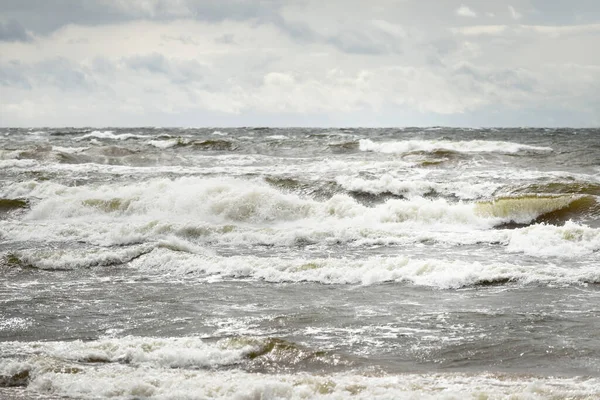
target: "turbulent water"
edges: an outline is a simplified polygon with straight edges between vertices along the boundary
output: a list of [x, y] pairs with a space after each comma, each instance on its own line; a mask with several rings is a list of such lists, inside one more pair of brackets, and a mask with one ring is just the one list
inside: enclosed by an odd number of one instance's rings
[[600, 130], [544, 129], [270, 129], [264, 128], [210, 129], [0, 129], [0, 397], [11, 399], [102, 398], [141, 399], [238, 398], [242, 399], [307, 398], [592, 399], [600, 396]]

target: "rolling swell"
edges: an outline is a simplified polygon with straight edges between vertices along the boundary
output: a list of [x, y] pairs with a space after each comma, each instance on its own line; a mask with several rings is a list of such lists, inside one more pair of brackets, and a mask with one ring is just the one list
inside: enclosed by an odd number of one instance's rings
[[517, 227], [531, 224], [544, 223], [556, 225], [561, 225], [571, 219], [576, 220], [599, 216], [600, 206], [594, 196], [556, 195], [522, 195], [524, 196], [504, 197], [497, 198], [491, 201], [481, 201], [476, 203], [476, 213], [482, 216], [498, 217], [503, 220], [499, 227]]
[[359, 150], [359, 142], [357, 141], [348, 141], [346, 142], [336, 143], [332, 143], [328, 144], [329, 149], [335, 154], [338, 154], [353, 153]]
[[19, 209], [24, 209], [29, 207], [29, 202], [25, 199], [16, 199], [0, 198], [0, 213], [3, 213]]
[[511, 142], [475, 140], [469, 141], [431, 140], [411, 140], [397, 141], [375, 142], [369, 139], [360, 139], [359, 146], [361, 151], [369, 152], [401, 154], [420, 153], [430, 153], [444, 156], [456, 153], [489, 153], [512, 154], [524, 152], [545, 153], [553, 151], [548, 147], [534, 146]]
[[370, 206], [383, 203], [390, 199], [401, 199], [405, 196], [393, 192], [389, 190], [374, 191], [361, 189], [357, 187], [353, 188], [349, 188], [339, 182], [331, 181], [304, 181], [292, 178], [274, 177], [266, 177], [265, 180], [270, 185], [283, 191], [309, 197], [320, 201], [327, 200], [338, 194], [343, 194], [347, 195], [358, 202], [366, 206]]
[[189, 144], [191, 146], [195, 149], [203, 150], [226, 151], [231, 151], [237, 149], [233, 142], [225, 140], [217, 139], [207, 139], [209, 140], [198, 141], [194, 141]]
[[584, 195], [589, 195], [600, 196], [600, 184], [596, 183], [575, 181], [563, 181], [561, 182], [535, 183], [516, 188], [511, 191], [516, 194], [527, 194], [531, 193], [548, 194], [561, 194]]

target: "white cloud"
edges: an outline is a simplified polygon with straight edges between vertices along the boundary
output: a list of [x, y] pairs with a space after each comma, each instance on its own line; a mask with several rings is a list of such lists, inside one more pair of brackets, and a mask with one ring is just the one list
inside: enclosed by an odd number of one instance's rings
[[468, 26], [457, 28], [452, 28], [451, 31], [456, 34], [459, 34], [467, 36], [490, 35], [500, 35], [507, 30], [507, 25], [476, 25], [474, 26]]
[[477, 13], [465, 5], [461, 5], [456, 11], [456, 14], [460, 16], [467, 17], [477, 17]]
[[520, 28], [526, 30], [542, 34], [548, 35], [552, 37], [556, 37], [568, 35], [580, 35], [591, 34], [596, 35], [600, 34], [600, 24], [590, 24], [588, 25], [564, 26], [551, 26], [529, 25], [521, 25]]

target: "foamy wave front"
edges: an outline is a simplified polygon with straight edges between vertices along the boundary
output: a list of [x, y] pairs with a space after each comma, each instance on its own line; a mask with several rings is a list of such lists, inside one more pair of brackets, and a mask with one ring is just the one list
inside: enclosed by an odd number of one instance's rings
[[393, 199], [374, 207], [363, 206], [349, 196], [340, 194], [323, 201], [319, 201], [280, 191], [261, 181], [245, 181], [234, 179], [213, 179], [181, 178], [176, 180], [160, 179], [126, 185], [107, 185], [80, 187], [68, 187], [51, 183], [23, 183], [6, 190], [6, 196], [19, 197], [29, 196], [43, 199], [33, 206], [30, 213], [26, 216], [26, 220], [53, 220], [82, 217], [110, 217], [141, 216], [178, 219], [185, 215], [187, 221], [240, 222], [259, 224], [289, 221], [310, 220], [316, 223], [329, 219], [340, 220], [352, 219], [363, 225], [373, 221], [384, 223], [414, 222], [432, 224], [448, 224], [469, 225], [477, 227], [489, 227], [503, 220], [495, 216], [481, 216], [475, 212], [473, 203], [451, 203], [443, 199], [414, 198], [409, 201]]
[[368, 285], [386, 282], [395, 282], [442, 289], [452, 289], [480, 285], [499, 284], [511, 282], [523, 284], [583, 284], [600, 282], [600, 273], [594, 267], [567, 268], [553, 264], [541, 266], [536, 264], [486, 263], [467, 261], [436, 259], [414, 259], [402, 256], [396, 257], [343, 258], [287, 259], [275, 257], [238, 256], [224, 257], [206, 254], [192, 254], [160, 248], [132, 261], [130, 267], [153, 274], [159, 273], [174, 274], [178, 276], [201, 276], [227, 278], [250, 278], [273, 282], [313, 282], [327, 284], [353, 284]]
[[[432, 242], [453, 244], [496, 243], [507, 246], [509, 250], [537, 256], [573, 257], [590, 254], [600, 249], [598, 229], [572, 223], [561, 226], [537, 224], [527, 228], [500, 230], [492, 228], [511, 222], [530, 224], [542, 215], [563, 218], [596, 200], [574, 196], [518, 197], [489, 202], [451, 202], [444, 199], [429, 199], [416, 196], [409, 199], [391, 199], [373, 206], [365, 206], [347, 195], [339, 194], [324, 200], [317, 200], [292, 193], [285, 193], [262, 181], [249, 181], [234, 179], [187, 178], [154, 180], [120, 185], [106, 184], [72, 187], [50, 182], [21, 182], [4, 188], [1, 196], [27, 200], [31, 208], [23, 210], [21, 219], [0, 220], [0, 236], [13, 240], [45, 242], [61, 239], [103, 246], [158, 242], [168, 237], [177, 237], [200, 246], [204, 243], [240, 245], [258, 245], [292, 246], [300, 242], [309, 243], [365, 245]], [[547, 236], [554, 239], [545, 241], [534, 239]], [[551, 249], [569, 250], [559, 254]]]
[[506, 153], [504, 154], [517, 153], [522, 151], [549, 152], [553, 150], [548, 147], [543, 147], [527, 145], [517, 143], [498, 141], [484, 141], [480, 140], [466, 141], [426, 140], [411, 140], [399, 141], [375, 142], [369, 139], [361, 139], [359, 142], [359, 147], [361, 151], [367, 151], [385, 153], [396, 153], [401, 154], [419, 152], [444, 152], [471, 153]]
[[[590, 399], [600, 397], [600, 381], [596, 378], [571, 377], [567, 378], [485, 373], [376, 374], [357, 371], [323, 374], [296, 373], [268, 374], [252, 373], [239, 370], [213, 370], [188, 368], [183, 360], [192, 359], [195, 349], [182, 344], [167, 359], [180, 359], [175, 364], [183, 367], [172, 368], [154, 368], [116, 363], [97, 363], [93, 365], [69, 362], [69, 358], [51, 362], [45, 355], [24, 363], [13, 363], [0, 369], [0, 374], [10, 373], [14, 377], [23, 376], [30, 394], [43, 393], [80, 399], [117, 398], [183, 399], [209, 398], [228, 399], [310, 399], [389, 399], [408, 398], [431, 399], [489, 399], [512, 398], [527, 399], [550, 398], [571, 398]], [[113, 344], [116, 349], [124, 350], [117, 340]], [[138, 349], [140, 353], [152, 353], [153, 350]]]
[[129, 133], [119, 134], [115, 134], [114, 131], [107, 130], [105, 131], [93, 131], [87, 134], [75, 138], [73, 139], [79, 141], [87, 139], [103, 139], [122, 140], [126, 140], [134, 138], [144, 138], [144, 135], [133, 134]]

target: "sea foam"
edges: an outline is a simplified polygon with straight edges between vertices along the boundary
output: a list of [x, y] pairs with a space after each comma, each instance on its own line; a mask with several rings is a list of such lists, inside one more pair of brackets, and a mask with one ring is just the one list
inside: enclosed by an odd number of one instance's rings
[[413, 140], [397, 141], [375, 142], [369, 139], [361, 139], [359, 142], [359, 147], [361, 151], [368, 151], [386, 153], [402, 153], [425, 152], [441, 152], [445, 151], [461, 153], [502, 153], [509, 154], [523, 151], [544, 152], [550, 152], [553, 148], [527, 145], [517, 143], [498, 141], [484, 141], [480, 140], [466, 141], [430, 140]]

